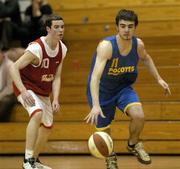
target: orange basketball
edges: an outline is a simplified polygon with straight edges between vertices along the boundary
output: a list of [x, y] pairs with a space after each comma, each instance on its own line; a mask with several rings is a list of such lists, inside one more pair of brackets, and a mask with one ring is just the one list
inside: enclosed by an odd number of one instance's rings
[[96, 132], [90, 136], [88, 142], [88, 147], [92, 155], [98, 158], [105, 158], [111, 154], [113, 150], [113, 143], [112, 139], [107, 133], [103, 132]]

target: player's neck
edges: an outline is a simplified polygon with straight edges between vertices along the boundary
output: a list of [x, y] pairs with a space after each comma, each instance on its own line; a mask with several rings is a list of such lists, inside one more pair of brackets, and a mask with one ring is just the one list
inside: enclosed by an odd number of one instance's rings
[[122, 38], [118, 35], [116, 37], [118, 45], [120, 45], [122, 47], [126, 47], [131, 45], [132, 43], [132, 39], [127, 40]]
[[124, 39], [117, 35], [116, 37], [117, 41], [117, 44], [119, 49], [119, 53], [123, 56], [127, 56], [130, 51], [131, 51], [132, 47], [132, 39], [128, 40], [124, 40]]
[[53, 39], [47, 35], [45, 38], [45, 40], [49, 47], [50, 48], [53, 50], [55, 49], [58, 43], [58, 41], [54, 39]]
[[119, 44], [120, 43], [122, 45], [127, 45], [131, 44], [132, 40], [133, 39], [123, 39], [120, 35], [116, 35], [116, 38]]

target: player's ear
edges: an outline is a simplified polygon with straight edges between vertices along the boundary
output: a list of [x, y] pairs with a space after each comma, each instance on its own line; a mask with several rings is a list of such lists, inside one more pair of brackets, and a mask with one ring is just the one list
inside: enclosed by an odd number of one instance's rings
[[49, 32], [50, 31], [50, 27], [46, 26], [46, 31]]

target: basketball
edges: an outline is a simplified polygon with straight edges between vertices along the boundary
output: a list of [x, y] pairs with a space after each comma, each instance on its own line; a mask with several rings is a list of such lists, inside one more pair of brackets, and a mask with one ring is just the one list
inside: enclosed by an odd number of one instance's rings
[[103, 132], [96, 132], [92, 134], [89, 138], [88, 142], [88, 146], [90, 153], [94, 156], [98, 158], [105, 158], [111, 154], [113, 150], [113, 143], [112, 139], [107, 133]]

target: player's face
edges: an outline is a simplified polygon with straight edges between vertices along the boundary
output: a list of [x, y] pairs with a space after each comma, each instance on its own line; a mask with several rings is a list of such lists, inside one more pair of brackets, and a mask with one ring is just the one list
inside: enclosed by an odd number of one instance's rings
[[121, 39], [122, 38], [124, 40], [131, 40], [133, 35], [134, 35], [135, 31], [135, 25], [134, 21], [130, 21], [120, 20], [117, 28], [118, 29], [118, 33]]
[[62, 39], [64, 35], [64, 21], [62, 20], [53, 20], [52, 23], [51, 27], [50, 32], [53, 37], [54, 38], [58, 40], [62, 40]]

